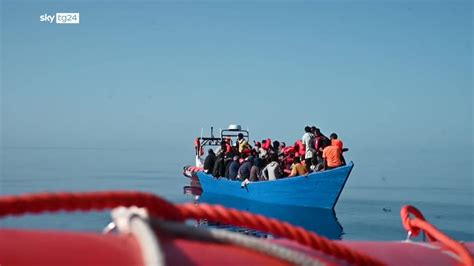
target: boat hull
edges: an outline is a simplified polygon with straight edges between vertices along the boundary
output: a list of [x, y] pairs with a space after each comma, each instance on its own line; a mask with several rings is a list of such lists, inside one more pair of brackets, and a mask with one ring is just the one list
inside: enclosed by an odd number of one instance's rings
[[274, 204], [332, 209], [334, 208], [354, 165], [351, 161], [348, 165], [327, 171], [313, 173], [306, 176], [300, 176], [269, 181], [252, 182], [241, 188], [241, 181], [235, 181], [224, 178], [217, 179], [203, 172], [196, 172], [202, 187], [204, 195], [209, 194], [224, 195], [256, 201]]

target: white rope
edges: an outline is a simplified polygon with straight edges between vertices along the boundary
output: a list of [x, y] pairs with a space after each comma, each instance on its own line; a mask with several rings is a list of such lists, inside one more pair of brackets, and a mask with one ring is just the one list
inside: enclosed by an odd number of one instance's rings
[[184, 237], [201, 241], [209, 241], [229, 244], [239, 246], [271, 256], [286, 261], [295, 265], [314, 266], [326, 265], [325, 263], [309, 256], [307, 254], [266, 241], [253, 237], [237, 233], [222, 229], [203, 229], [181, 223], [175, 222], [164, 221], [156, 219], [150, 219], [145, 209], [134, 207], [126, 208], [120, 207], [112, 210], [112, 216], [113, 222], [103, 232], [109, 232], [115, 228], [120, 233], [130, 233], [135, 237], [141, 247], [142, 257], [146, 266], [165, 266], [165, 256], [157, 236], [152, 227], [158, 230]]
[[190, 226], [180, 223], [164, 221], [153, 219], [151, 222], [152, 226], [162, 231], [168, 232], [202, 241], [209, 241], [233, 244], [234, 245], [240, 246], [274, 257], [281, 259], [296, 265], [315, 266], [325, 265], [325, 263], [317, 260], [303, 253], [263, 240], [238, 233], [220, 229], [208, 229], [206, 230]]
[[134, 207], [126, 208], [120, 207], [112, 210], [112, 218], [116, 228], [121, 233], [129, 233], [133, 235], [139, 243], [142, 253], [142, 257], [146, 266], [165, 266], [165, 257], [157, 236], [150, 226], [148, 219], [148, 215], [145, 209]]

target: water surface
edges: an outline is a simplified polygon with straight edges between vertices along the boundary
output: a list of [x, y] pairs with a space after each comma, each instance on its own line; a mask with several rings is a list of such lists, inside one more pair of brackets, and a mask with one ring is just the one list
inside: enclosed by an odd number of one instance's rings
[[[357, 151], [350, 151], [347, 157], [355, 163], [354, 169], [333, 213], [303, 210], [299, 216], [290, 211], [280, 210], [276, 218], [284, 219], [320, 233], [334, 239], [385, 240], [400, 240], [405, 238], [406, 234], [401, 225], [399, 211], [404, 204], [412, 204], [421, 209], [427, 219], [439, 228], [455, 238], [470, 241], [474, 241], [474, 213], [472, 169], [472, 157], [468, 156], [452, 161], [435, 151], [419, 150], [412, 154], [392, 153], [376, 149], [368, 151], [362, 149]], [[157, 149], [103, 148], [75, 148], [69, 147], [29, 148], [9, 147], [1, 149], [2, 161], [0, 187], [1, 194], [12, 194], [51, 191], [137, 190], [155, 193], [173, 202], [179, 203], [193, 201], [193, 196], [183, 194], [183, 187], [189, 185], [189, 180], [181, 175], [183, 165], [192, 163], [192, 151], [186, 156], [180, 158], [165, 156]], [[2, 219], [0, 223], [4, 227], [29, 228], [55, 228], [71, 230], [99, 231], [110, 221], [108, 212], [32, 215]]]

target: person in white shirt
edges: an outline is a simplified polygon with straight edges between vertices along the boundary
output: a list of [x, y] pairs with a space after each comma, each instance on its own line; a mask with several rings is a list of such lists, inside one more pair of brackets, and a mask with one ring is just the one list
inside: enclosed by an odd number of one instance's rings
[[302, 137], [302, 142], [305, 146], [305, 165], [308, 172], [310, 171], [310, 167], [312, 163], [312, 158], [314, 154], [314, 146], [313, 144], [314, 136], [311, 132], [311, 127], [307, 126], [306, 125], [304, 134]]
[[264, 180], [275, 180], [281, 178], [281, 170], [278, 162], [278, 158], [276, 154], [273, 154], [272, 157], [271, 161], [262, 171], [262, 176]]

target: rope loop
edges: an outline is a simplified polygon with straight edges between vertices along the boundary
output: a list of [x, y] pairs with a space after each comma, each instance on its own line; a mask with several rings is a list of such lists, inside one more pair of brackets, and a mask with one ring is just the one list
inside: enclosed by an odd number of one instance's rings
[[416, 208], [410, 205], [406, 205], [401, 208], [401, 209], [400, 213], [403, 227], [407, 232], [411, 232], [411, 236], [416, 237], [420, 234], [420, 229], [416, 227], [413, 227], [411, 223], [411, 219], [410, 215], [414, 215], [416, 218], [424, 221], [426, 220], [422, 213]]
[[[442, 244], [447, 248], [458, 256], [460, 261], [465, 265], [471, 266], [474, 265], [474, 258], [466, 247], [461, 243], [453, 239], [428, 222], [420, 211], [416, 208], [410, 205], [406, 205], [402, 207], [400, 212], [402, 223], [405, 229], [410, 232], [415, 236], [419, 235], [421, 230], [425, 232], [428, 237], [429, 241], [436, 241]], [[410, 218], [410, 214], [414, 215], [416, 218]]]

